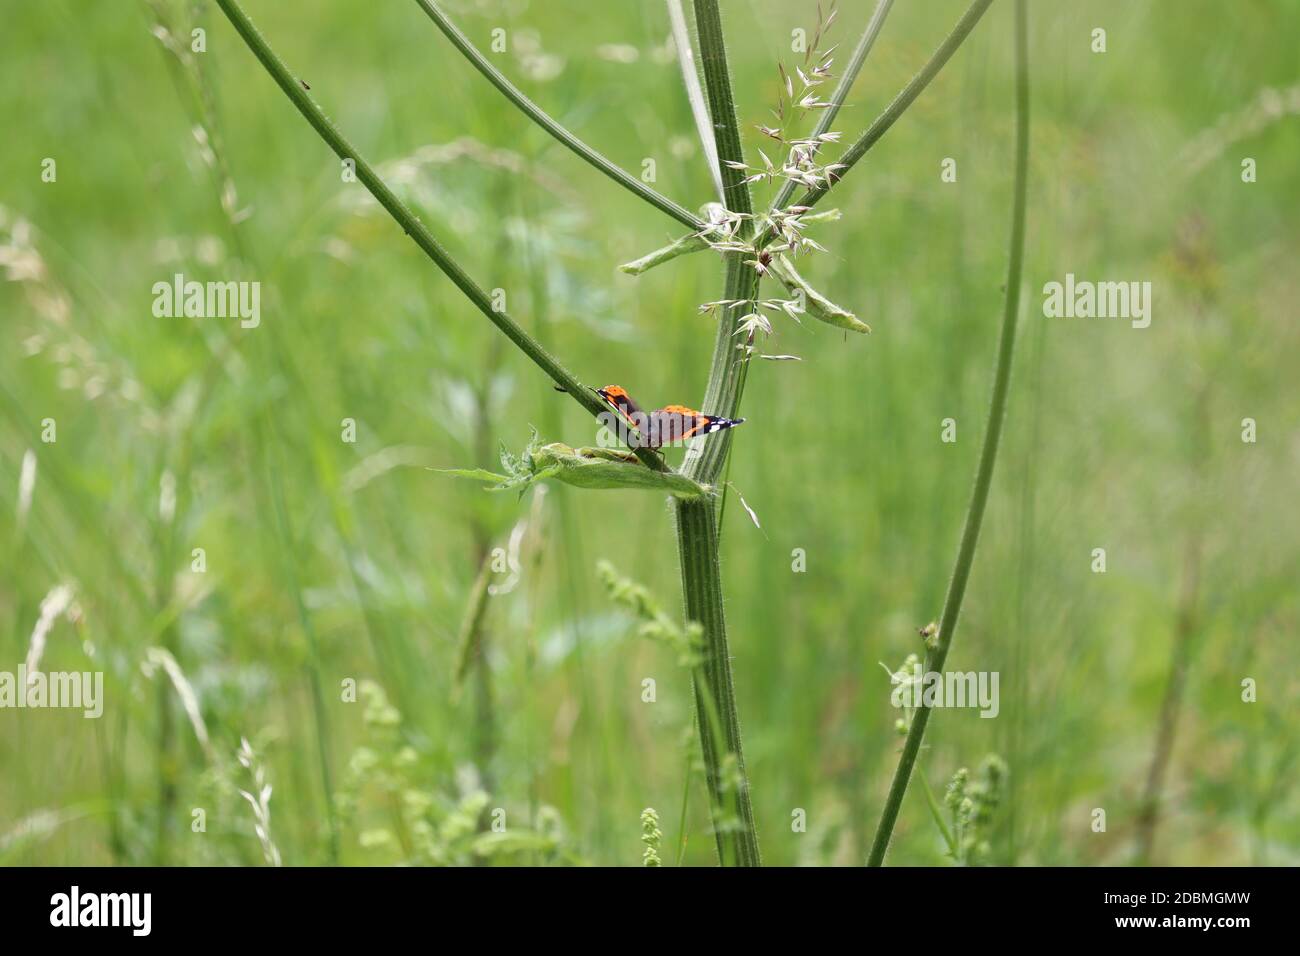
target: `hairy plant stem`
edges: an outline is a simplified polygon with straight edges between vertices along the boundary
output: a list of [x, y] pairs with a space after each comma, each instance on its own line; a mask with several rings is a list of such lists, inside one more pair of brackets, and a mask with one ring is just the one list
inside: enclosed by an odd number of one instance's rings
[[[941, 672], [956, 632], [960, 610], [974, 558], [995, 465], [1005, 415], [1015, 341], [1024, 248], [1029, 142], [1029, 95], [1027, 35], [1027, 0], [1017, 0], [1015, 11], [1015, 63], [1016, 141], [1013, 206], [1003, 315], [988, 419], [973, 490], [951, 580], [944, 604], [936, 648], [926, 656], [925, 672]], [[882, 865], [923, 739], [931, 709], [923, 705], [915, 711], [867, 860], [869, 867]]]
[[447, 38], [476, 69], [514, 105], [559, 142], [606, 176], [680, 222], [696, 231], [703, 229], [706, 224], [687, 210], [614, 164], [574, 135], [535, 104], [486, 59], [451, 21], [433, 0], [415, 0], [420, 7]]
[[[696, 711], [719, 860], [725, 865], [758, 866], [761, 862], [745, 765], [733, 683], [723, 603], [716, 502], [712, 501], [676, 502], [676, 522], [686, 617], [703, 627], [704, 649], [703, 686], [695, 680]], [[752, 212], [751, 197], [742, 172], [725, 164], [743, 159], [717, 0], [694, 0], [700, 52], [727, 209], [743, 213]], [[713, 413], [733, 417], [739, 402], [744, 353], [735, 349], [734, 333], [738, 317], [750, 310], [739, 307], [721, 314], [704, 406]], [[699, 443], [689, 451], [682, 471], [713, 486], [721, 472], [732, 437], [724, 431], [708, 442]], [[737, 253], [728, 253], [723, 298], [752, 300], [758, 293], [758, 276]], [[719, 742], [709, 724], [710, 702], [721, 725]]]
[[[744, 163], [717, 0], [694, 0], [701, 58], [724, 188], [724, 204], [729, 211], [749, 217], [753, 210], [751, 194], [743, 170], [730, 167], [729, 163]], [[720, 310], [712, 360], [702, 408], [712, 413], [737, 418], [747, 355], [737, 347], [736, 333], [739, 318], [752, 310], [759, 291], [759, 274], [744, 262], [746, 253], [732, 252], [724, 254], [725, 270], [723, 298], [743, 304]], [[722, 470], [733, 435], [725, 430], [707, 442], [697, 443], [688, 453], [682, 467], [684, 473], [704, 483], [714, 486]], [[752, 219], [741, 219], [737, 238], [746, 239], [752, 235]]]
[[[505, 312], [494, 308], [489, 297], [437, 241], [429, 230], [399, 198], [335, 126], [269, 45], [236, 0], [217, 0], [218, 4], [246, 44], [288, 98], [341, 160], [351, 160], [355, 165], [356, 176], [379, 203], [463, 294], [528, 357], [592, 415], [596, 418], [608, 410], [603, 402]], [[634, 452], [643, 463], [659, 472], [668, 470], [661, 457], [649, 448], [633, 448]]]
[[[687, 617], [701, 625], [704, 639], [704, 663], [693, 676], [697, 721], [718, 856], [723, 865], [757, 866], [761, 864], [745, 767], [728, 648], [721, 585], [715, 505], [711, 500], [678, 502], [676, 513], [683, 593]], [[727, 770], [728, 754], [734, 757], [734, 766]]]

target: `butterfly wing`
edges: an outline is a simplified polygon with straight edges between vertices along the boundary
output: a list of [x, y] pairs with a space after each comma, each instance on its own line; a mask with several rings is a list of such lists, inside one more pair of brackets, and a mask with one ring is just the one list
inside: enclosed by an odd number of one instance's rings
[[625, 389], [615, 384], [596, 390], [597, 394], [620, 415], [623, 420], [635, 431], [640, 431], [645, 423], [645, 417], [638, 406]]
[[743, 424], [744, 419], [728, 419], [724, 417], [702, 413], [686, 406], [670, 405], [658, 410], [651, 415], [651, 439], [656, 448], [673, 441], [684, 440]]
[[725, 429], [731, 428], [744, 423], [745, 419], [730, 419], [720, 416], [701, 414], [692, 430], [688, 431], [684, 437], [693, 437], [697, 435], [707, 435]]

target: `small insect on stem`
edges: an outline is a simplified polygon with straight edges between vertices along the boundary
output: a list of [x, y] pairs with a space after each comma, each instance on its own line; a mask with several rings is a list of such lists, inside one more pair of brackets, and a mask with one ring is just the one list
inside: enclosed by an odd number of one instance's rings
[[[554, 385], [553, 388], [556, 392], [567, 393], [570, 391], [563, 386], [558, 385]], [[585, 386], [591, 391], [599, 393], [599, 390], [592, 386]]]
[[744, 419], [729, 419], [721, 416], [703, 413], [682, 405], [670, 405], [648, 413], [642, 411], [625, 389], [615, 384], [595, 390], [597, 394], [618, 413], [620, 419], [619, 428], [630, 427], [632, 432], [620, 437], [632, 447], [660, 448], [742, 424]]
[[303, 89], [309, 91], [311, 90], [311, 87], [305, 80], [299, 79], [299, 82]]

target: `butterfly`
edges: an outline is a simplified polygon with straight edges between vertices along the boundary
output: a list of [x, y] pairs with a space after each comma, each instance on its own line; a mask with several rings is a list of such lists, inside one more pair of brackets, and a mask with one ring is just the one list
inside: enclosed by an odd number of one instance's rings
[[683, 405], [670, 405], [648, 413], [643, 412], [623, 387], [611, 385], [594, 391], [640, 434], [627, 435], [630, 444], [653, 448], [659, 448], [671, 443], [709, 434], [742, 424], [746, 419], [733, 419], [702, 413]]

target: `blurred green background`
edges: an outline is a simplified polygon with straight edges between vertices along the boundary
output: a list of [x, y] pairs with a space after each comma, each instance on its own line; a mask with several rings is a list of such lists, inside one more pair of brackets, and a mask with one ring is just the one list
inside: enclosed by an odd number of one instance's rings
[[[593, 445], [596, 426], [478, 314], [353, 182], [209, 2], [10, 3], [0, 44], [0, 545], [0, 670], [17, 671], [51, 590], [68, 584], [75, 602], [51, 624], [44, 667], [105, 672], [104, 717], [59, 710], [0, 710], [0, 862], [24, 864], [263, 863], [247, 801], [256, 767], [272, 787], [269, 834], [286, 864], [641, 862], [641, 809], [658, 809], [667, 862], [713, 862], [685, 671], [608, 599], [595, 570], [603, 558], [681, 612], [672, 516], [659, 494], [550, 488], [539, 505], [426, 470], [494, 464], [499, 442], [518, 453], [535, 425], [546, 440]], [[1009, 415], [985, 527], [949, 669], [1000, 672], [1000, 716], [938, 711], [918, 766], [938, 796], [954, 771], [996, 752], [1011, 768], [985, 859], [1014, 865], [1300, 863], [1296, 741], [1300, 301], [1298, 3], [1108, 2], [1031, 4], [1032, 136], [1025, 288]], [[780, 318], [766, 350], [803, 358], [752, 368], [729, 476], [763, 528], [728, 499], [722, 565], [746, 758], [767, 863], [846, 866], [863, 862], [897, 756], [889, 677], [941, 609], [983, 430], [1007, 256], [1013, 139], [1011, 4], [997, 2], [937, 80], [826, 202], [845, 217], [813, 234], [831, 251], [808, 261], [804, 274], [874, 327], [869, 338]], [[715, 254], [684, 257], [634, 280], [614, 268], [681, 234], [678, 225], [591, 170], [512, 109], [410, 4], [248, 2], [247, 10], [318, 100], [472, 275], [587, 383], [621, 383], [648, 406], [701, 400], [715, 321], [695, 308], [722, 292]], [[516, 2], [448, 3], [449, 12], [482, 50], [503, 27], [510, 47], [493, 61], [556, 118], [630, 172], [654, 159], [658, 189], [694, 210], [712, 196], [661, 3]], [[814, 4], [731, 0], [722, 5], [747, 148], [758, 147], [795, 27], [814, 27]], [[835, 126], [852, 140], [924, 62], [966, 4], [900, 0]], [[174, 275], [262, 282], [261, 325], [152, 316], [152, 286]], [[1043, 317], [1041, 289], [1065, 276], [1153, 283], [1153, 323]], [[495, 574], [482, 629], [488, 663], [457, 689], [458, 636], [481, 560], [531, 514], [518, 575]], [[945, 850], [919, 786], [905, 800], [889, 862], [942, 864]], [[845, 0], [832, 36], [842, 66], [874, 4]], [[189, 54], [192, 27], [207, 28], [207, 52]], [[235, 760], [243, 736], [257, 753], [251, 770]], [[940, 182], [943, 158], [957, 159], [957, 183]], [[942, 419], [957, 420], [957, 442], [940, 442]], [[1091, 52], [1093, 28], [1107, 30], [1107, 52]], [[1243, 158], [1257, 161], [1258, 182], [1242, 183]], [[1242, 419], [1257, 421], [1258, 442], [1242, 442]]]

